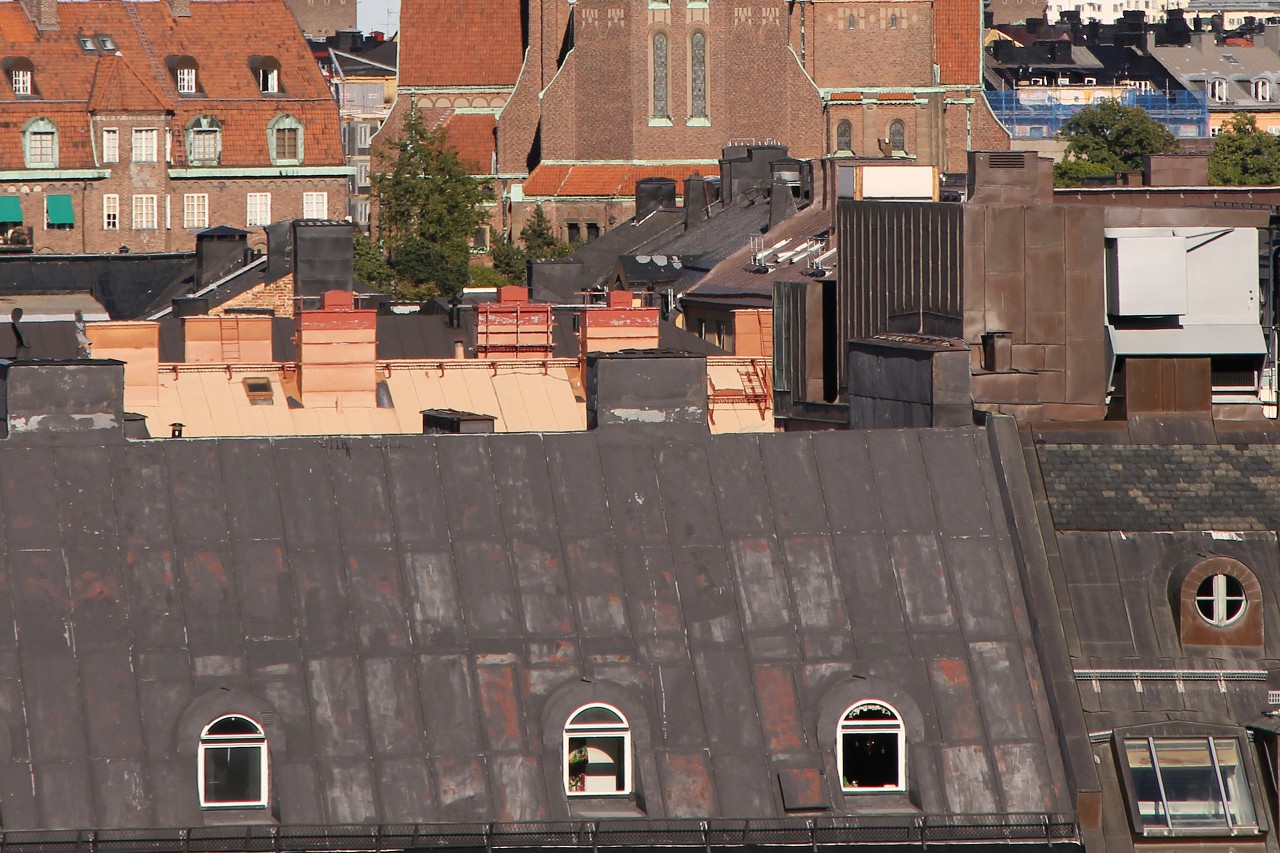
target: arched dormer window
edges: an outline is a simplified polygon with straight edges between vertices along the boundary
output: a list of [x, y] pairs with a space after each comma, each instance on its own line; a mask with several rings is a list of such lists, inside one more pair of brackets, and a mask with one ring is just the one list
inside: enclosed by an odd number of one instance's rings
[[852, 153], [852, 126], [850, 120], [842, 120], [837, 124], [836, 133], [836, 148], [839, 153]]
[[3, 67], [8, 81], [15, 96], [22, 97], [38, 97], [38, 91], [35, 84], [34, 67], [33, 63], [27, 57], [12, 57], [4, 60]]
[[1209, 81], [1208, 88], [1208, 96], [1211, 101], [1220, 102], [1226, 102], [1228, 94], [1228, 81], [1224, 78], [1215, 78]]
[[200, 803], [203, 808], [265, 808], [268, 804], [268, 749], [264, 731], [255, 721], [244, 715], [229, 714], [219, 717], [204, 728], [200, 737], [198, 761]]
[[1270, 101], [1272, 88], [1270, 81], [1264, 78], [1260, 78], [1253, 81], [1252, 89], [1253, 98], [1258, 101]]
[[667, 34], [663, 32], [654, 33], [652, 44], [652, 59], [653, 67], [652, 71], [653, 107], [652, 115], [656, 118], [669, 118], [668, 91], [668, 64], [669, 42]]
[[303, 162], [304, 152], [303, 124], [293, 115], [282, 114], [273, 119], [268, 126], [268, 143], [271, 162], [276, 165], [297, 165]]
[[280, 94], [284, 92], [281, 77], [281, 66], [279, 60], [271, 56], [251, 57], [250, 65], [255, 75], [259, 91], [264, 94]]
[[57, 168], [59, 160], [58, 130], [56, 125], [46, 117], [31, 118], [23, 127], [22, 135], [25, 164], [27, 168], [36, 169], [45, 168], [50, 169]]
[[193, 57], [185, 55], [167, 57], [166, 63], [173, 78], [176, 90], [181, 95], [190, 95], [197, 94], [201, 92], [198, 70], [198, 64]]
[[708, 118], [707, 73], [707, 38], [704, 32], [695, 31], [691, 37], [690, 44], [690, 69], [691, 95], [690, 118]]
[[889, 704], [876, 700], [860, 701], [848, 708], [840, 720], [837, 737], [837, 761], [842, 791], [847, 794], [887, 792], [901, 792], [906, 790], [906, 747], [905, 728], [900, 714]]
[[567, 796], [624, 796], [632, 792], [631, 729], [625, 717], [616, 707], [601, 703], [593, 703], [580, 708], [571, 715], [564, 728], [564, 783]]
[[221, 124], [215, 117], [202, 115], [191, 120], [186, 126], [186, 144], [187, 160], [190, 165], [216, 165], [220, 164], [221, 148]]
[[1181, 641], [1184, 646], [1262, 646], [1264, 629], [1262, 588], [1254, 573], [1240, 561], [1222, 556], [1205, 557], [1201, 554], [1192, 565], [1174, 571], [1169, 582], [1170, 599], [1175, 608]]
[[906, 153], [905, 136], [905, 125], [901, 120], [896, 120], [890, 124], [888, 137], [891, 154], [900, 155]]

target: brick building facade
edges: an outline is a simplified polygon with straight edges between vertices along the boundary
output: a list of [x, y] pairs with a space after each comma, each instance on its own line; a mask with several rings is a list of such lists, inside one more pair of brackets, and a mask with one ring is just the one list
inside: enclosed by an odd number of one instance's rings
[[338, 108], [283, 0], [133, 3], [110, 0], [59, 3], [53, 0], [0, 4], [0, 241], [12, 248], [28, 246], [42, 253], [167, 252], [193, 249], [195, 233], [215, 224], [249, 228], [257, 245], [266, 242], [258, 227], [280, 219], [341, 217], [346, 214], [347, 178], [339, 136]]
[[[469, 5], [461, 17], [446, 0], [406, 0], [403, 15], [399, 112], [417, 104], [429, 122], [444, 122], [453, 139], [454, 122], [484, 123], [483, 133], [458, 134], [459, 149], [501, 186], [509, 207], [506, 230], [518, 232], [522, 199], [535, 196], [559, 222], [559, 207], [594, 203], [592, 197], [525, 193], [525, 185], [545, 187], [544, 169], [587, 165], [711, 173], [725, 144], [743, 140], [777, 140], [802, 159], [844, 153], [913, 159], [946, 172], [964, 172], [966, 150], [1008, 148], [1008, 138], [989, 110], [981, 90], [981, 5], [973, 0], [771, 0], [724, 3], [699, 0], [489, 0]], [[630, 187], [600, 199], [631, 195]]]

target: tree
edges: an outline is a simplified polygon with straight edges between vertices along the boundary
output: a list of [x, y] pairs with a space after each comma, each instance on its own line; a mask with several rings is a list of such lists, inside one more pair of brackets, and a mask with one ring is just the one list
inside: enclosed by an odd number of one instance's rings
[[1113, 99], [1105, 99], [1081, 110], [1064, 123], [1058, 136], [1068, 142], [1066, 159], [1055, 166], [1055, 185], [1064, 185], [1075, 177], [1077, 182], [1082, 169], [1066, 165], [1073, 161], [1083, 161], [1115, 172], [1141, 169], [1145, 155], [1176, 152], [1179, 148], [1177, 137], [1140, 107], [1125, 106]]
[[1255, 186], [1280, 184], [1280, 137], [1257, 130], [1253, 116], [1239, 111], [1231, 117], [1224, 129], [1217, 137], [1209, 158], [1209, 178], [1211, 184]]
[[523, 285], [526, 280], [526, 256], [523, 250], [514, 244], [503, 235], [494, 239], [491, 246], [491, 254], [494, 270], [514, 284]]
[[388, 170], [373, 175], [372, 192], [378, 211], [374, 245], [384, 251], [387, 264], [394, 277], [388, 289], [398, 298], [421, 299], [457, 293], [468, 283], [471, 242], [476, 231], [488, 218], [481, 207], [482, 188], [461, 163], [456, 150], [449, 145], [442, 128], [426, 129], [415, 109], [410, 109], [401, 135], [389, 143], [393, 159]]
[[381, 247], [377, 245], [360, 228], [354, 228], [353, 247], [354, 273], [357, 280], [379, 291], [390, 292], [396, 274], [387, 263]]
[[540, 204], [535, 206], [534, 212], [522, 229], [520, 235], [526, 257], [533, 260], [562, 258], [572, 253], [573, 247], [559, 240], [553, 233], [550, 223]]

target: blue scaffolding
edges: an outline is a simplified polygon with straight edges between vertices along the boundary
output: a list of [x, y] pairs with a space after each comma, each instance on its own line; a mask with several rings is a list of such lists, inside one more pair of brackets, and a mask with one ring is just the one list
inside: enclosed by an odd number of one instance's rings
[[[1055, 138], [1065, 122], [1089, 104], [1083, 103], [1063, 103], [1050, 89], [1036, 88], [984, 92], [993, 111], [1014, 138]], [[1191, 91], [1159, 92], [1143, 92], [1135, 89], [1123, 91], [1113, 98], [1123, 105], [1141, 107], [1179, 138], [1202, 138], [1209, 136], [1209, 120], [1207, 104], [1203, 95]]]

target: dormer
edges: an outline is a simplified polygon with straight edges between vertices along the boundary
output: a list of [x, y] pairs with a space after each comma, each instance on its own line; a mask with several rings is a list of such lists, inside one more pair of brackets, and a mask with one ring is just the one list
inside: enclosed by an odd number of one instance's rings
[[14, 95], [20, 97], [39, 97], [34, 74], [34, 65], [28, 57], [8, 57], [1, 64]]
[[200, 77], [198, 71], [198, 64], [194, 58], [188, 55], [171, 55], [164, 60], [179, 95], [187, 96], [203, 94]]
[[266, 95], [278, 95], [284, 93], [281, 74], [281, 65], [278, 59], [273, 56], [251, 56], [250, 61], [250, 67], [253, 72], [260, 92]]

